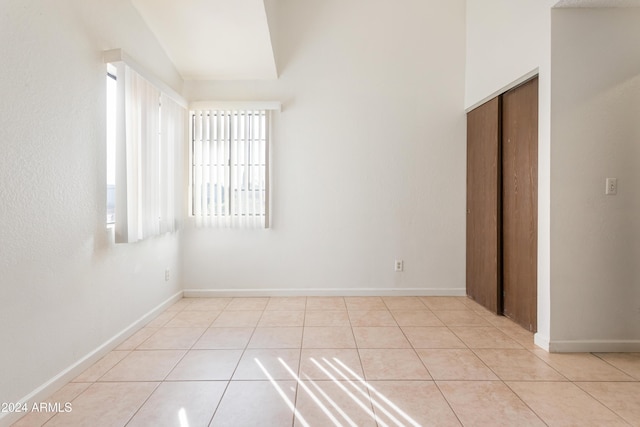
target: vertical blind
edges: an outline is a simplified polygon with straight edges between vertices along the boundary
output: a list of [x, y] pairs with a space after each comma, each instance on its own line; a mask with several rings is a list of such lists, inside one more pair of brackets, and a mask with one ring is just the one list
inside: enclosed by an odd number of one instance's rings
[[160, 100], [160, 115], [161, 119], [160, 134], [160, 207], [159, 211], [160, 223], [160, 233], [172, 232], [176, 230], [178, 217], [184, 202], [178, 195], [183, 193], [179, 186], [183, 184], [181, 173], [182, 168], [175, 165], [182, 165], [184, 157], [182, 153], [183, 141], [185, 141], [187, 117], [187, 110], [181, 106], [166, 94], [162, 92]]
[[269, 208], [268, 156], [269, 142], [269, 113], [265, 110], [196, 110], [191, 113], [191, 156], [190, 195], [191, 213], [198, 225], [240, 228], [268, 228]]
[[115, 239], [117, 243], [135, 242], [166, 232], [174, 231], [176, 226], [176, 158], [179, 154], [180, 143], [184, 137], [184, 122], [186, 118], [186, 110], [180, 106], [124, 63], [118, 63], [117, 68], [118, 81], [116, 131], [116, 196]]

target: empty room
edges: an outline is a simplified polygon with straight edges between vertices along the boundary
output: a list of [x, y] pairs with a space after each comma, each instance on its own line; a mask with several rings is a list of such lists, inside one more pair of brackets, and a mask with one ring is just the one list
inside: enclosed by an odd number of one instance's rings
[[640, 0], [73, 0], [2, 0], [0, 11], [0, 349], [0, 426], [405, 426], [640, 425]]

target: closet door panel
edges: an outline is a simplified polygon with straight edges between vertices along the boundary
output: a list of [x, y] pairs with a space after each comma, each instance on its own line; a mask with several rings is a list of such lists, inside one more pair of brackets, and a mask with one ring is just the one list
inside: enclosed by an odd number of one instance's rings
[[535, 332], [537, 327], [537, 198], [538, 85], [536, 78], [502, 95], [502, 203], [503, 207], [502, 230], [503, 260], [503, 314], [528, 329]]
[[466, 287], [468, 296], [494, 313], [501, 313], [499, 301], [500, 281], [500, 244], [499, 235], [500, 213], [499, 186], [500, 172], [500, 98], [495, 98], [467, 113], [467, 198]]

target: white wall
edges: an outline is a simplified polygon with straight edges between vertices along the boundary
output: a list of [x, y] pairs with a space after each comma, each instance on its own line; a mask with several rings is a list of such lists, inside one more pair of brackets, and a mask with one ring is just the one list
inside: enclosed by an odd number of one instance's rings
[[466, 74], [465, 107], [470, 108], [497, 95], [537, 69], [539, 78], [538, 193], [538, 329], [535, 342], [547, 348], [551, 329], [550, 308], [550, 224], [550, 99], [551, 95], [550, 82], [550, 9], [556, 0], [466, 0]]
[[[640, 19], [640, 8], [622, 9], [554, 9], [552, 15], [552, 147], [551, 251], [553, 255], [551, 275], [552, 318], [553, 322], [552, 347], [558, 350], [640, 350], [640, 204]], [[617, 196], [605, 196], [605, 180], [608, 176], [618, 178], [619, 188]]]
[[[114, 246], [108, 242], [105, 224], [105, 125], [105, 83], [106, 69], [101, 56], [104, 49], [122, 48], [178, 91], [182, 90], [180, 77], [128, 1], [69, 0], [65, 1], [27, 0], [4, 0], [0, 17], [0, 56], [3, 66], [0, 82], [0, 272], [0, 402], [17, 402], [103, 344], [181, 289], [178, 280], [178, 236], [167, 236], [138, 244]], [[164, 270], [168, 267], [175, 272], [173, 281], [164, 282]]]
[[[183, 284], [187, 290], [252, 290], [263, 293], [280, 289], [284, 293], [348, 293], [385, 292], [465, 294], [465, 153], [464, 78], [464, 1], [404, 0], [402, 7], [386, 0], [283, 0], [266, 3], [280, 78], [278, 82], [210, 83], [185, 82], [185, 96], [193, 100], [277, 99], [283, 101], [284, 110], [275, 116], [272, 155], [272, 229], [264, 231], [186, 230], [182, 237]], [[393, 263], [396, 257], [405, 260], [405, 272], [394, 274]]]
[[[466, 0], [466, 72], [465, 107], [469, 108], [493, 95], [501, 93], [502, 89], [538, 67], [547, 72], [550, 50], [550, 9], [558, 0]], [[541, 81], [549, 77], [541, 75]]]

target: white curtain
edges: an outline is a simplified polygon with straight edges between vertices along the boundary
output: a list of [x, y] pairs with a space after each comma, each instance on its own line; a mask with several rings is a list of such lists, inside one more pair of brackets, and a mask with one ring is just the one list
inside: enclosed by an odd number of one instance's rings
[[175, 230], [176, 215], [175, 180], [175, 156], [184, 134], [183, 126], [185, 113], [166, 96], [162, 97], [163, 104], [161, 108], [161, 91], [123, 63], [119, 63], [117, 68], [118, 94], [116, 157], [116, 204], [115, 239], [117, 243], [134, 242]]
[[182, 142], [185, 136], [185, 128], [187, 117], [187, 111], [163, 92], [161, 99], [160, 163], [160, 186], [162, 190], [160, 194], [160, 233], [175, 231], [178, 214], [180, 210], [179, 183], [181, 183], [180, 168], [175, 166], [182, 164]]
[[206, 226], [243, 228], [268, 228], [268, 188], [268, 147], [269, 143], [268, 112], [264, 110], [199, 110], [192, 112], [191, 183], [191, 210], [197, 225]]

